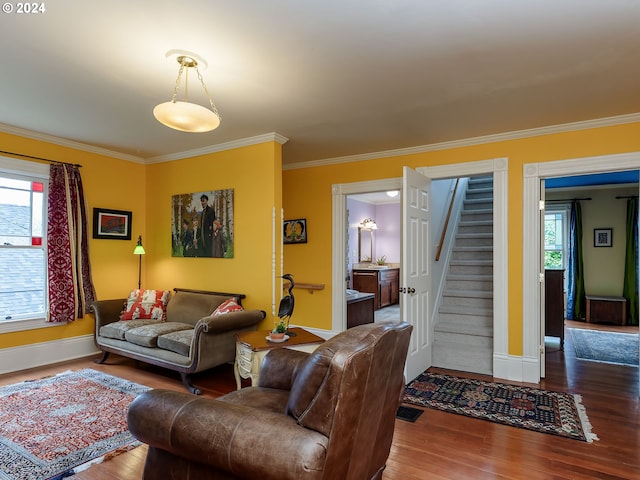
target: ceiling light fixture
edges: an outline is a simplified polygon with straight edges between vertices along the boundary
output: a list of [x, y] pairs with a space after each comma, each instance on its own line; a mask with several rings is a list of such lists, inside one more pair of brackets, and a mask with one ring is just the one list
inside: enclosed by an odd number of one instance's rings
[[391, 191], [388, 191], [386, 192], [387, 196], [392, 197], [390, 198], [395, 198], [399, 193], [399, 191], [395, 190]]
[[[220, 124], [220, 116], [210, 96], [198, 67], [198, 62], [195, 55], [183, 53], [178, 55], [176, 59], [180, 65], [171, 101], [162, 103], [156, 106], [153, 111], [155, 118], [164, 125], [173, 129], [186, 132], [207, 132], [216, 129]], [[210, 109], [188, 101], [188, 78], [190, 69], [194, 69], [209, 101]], [[183, 72], [185, 76], [184, 93], [184, 101], [178, 101], [177, 98]], [[177, 52], [171, 50], [166, 56], [171, 56]]]

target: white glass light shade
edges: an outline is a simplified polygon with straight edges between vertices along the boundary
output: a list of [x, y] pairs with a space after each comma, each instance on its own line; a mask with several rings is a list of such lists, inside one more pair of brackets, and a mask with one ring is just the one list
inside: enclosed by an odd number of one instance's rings
[[362, 229], [369, 230], [374, 230], [378, 228], [376, 223], [374, 219], [369, 218], [365, 218], [360, 225]]
[[155, 107], [153, 111], [155, 118], [164, 125], [177, 130], [187, 132], [206, 132], [216, 129], [220, 124], [220, 118], [211, 110], [203, 106], [187, 102], [175, 101], [170, 101], [159, 104]]

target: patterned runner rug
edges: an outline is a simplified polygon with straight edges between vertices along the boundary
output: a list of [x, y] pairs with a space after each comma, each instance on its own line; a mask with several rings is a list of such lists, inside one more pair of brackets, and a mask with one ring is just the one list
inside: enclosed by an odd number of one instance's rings
[[579, 395], [541, 390], [527, 387], [475, 380], [434, 373], [425, 372], [407, 386], [403, 398], [404, 403], [417, 405], [535, 431], [588, 442], [599, 439], [592, 431]]
[[126, 416], [130, 404], [136, 396], [149, 388], [90, 369], [69, 372], [39, 380], [25, 382], [0, 388], [0, 478], [15, 480], [41, 480], [65, 476], [73, 468], [88, 462], [93, 463], [110, 452], [127, 450], [140, 444], [128, 431]]

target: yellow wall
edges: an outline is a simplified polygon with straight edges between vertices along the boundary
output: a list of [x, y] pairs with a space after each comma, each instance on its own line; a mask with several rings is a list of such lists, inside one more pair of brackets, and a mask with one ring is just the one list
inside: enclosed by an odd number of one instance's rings
[[[26, 138], [0, 133], [1, 150], [83, 165], [81, 172], [91, 225], [94, 207], [132, 211], [132, 237], [130, 241], [90, 239], [90, 254], [92, 274], [98, 300], [125, 297], [130, 290], [137, 287], [138, 271], [138, 257], [132, 254], [138, 235], [142, 235], [147, 254], [143, 258], [143, 285], [152, 288], [191, 288], [248, 294], [244, 306], [266, 310], [269, 315], [264, 322], [265, 328], [272, 325], [272, 207], [281, 212], [281, 145], [271, 142], [173, 162], [145, 165]], [[235, 188], [235, 257], [230, 259], [171, 258], [170, 214], [171, 196], [175, 194], [227, 188]], [[93, 317], [89, 315], [70, 324], [12, 333], [0, 334], [0, 349], [91, 334], [94, 329]], [[276, 227], [276, 245], [280, 244], [280, 230]], [[281, 298], [277, 290], [276, 303]], [[277, 258], [281, 255], [278, 247]]]
[[[270, 316], [272, 309], [272, 287], [275, 280], [272, 269], [272, 230], [274, 205], [277, 213], [276, 219], [277, 245], [280, 241], [281, 179], [281, 146], [272, 142], [215, 153], [182, 160], [149, 165], [147, 169], [147, 236], [145, 242], [145, 286], [168, 289], [178, 287], [247, 294], [243, 304], [246, 308], [264, 309]], [[171, 200], [173, 195], [230, 188], [234, 189], [234, 255], [233, 259], [215, 258], [184, 258], [171, 256]], [[269, 318], [262, 323], [267, 328], [273, 324]]]
[[400, 177], [404, 165], [414, 168], [466, 162], [505, 157], [509, 159], [508, 186], [509, 211], [508, 218], [509, 255], [508, 259], [509, 291], [509, 354], [522, 356], [522, 293], [523, 255], [522, 251], [523, 167], [528, 163], [578, 158], [601, 155], [640, 151], [640, 123], [540, 136], [423, 153], [342, 164], [283, 171], [283, 200], [286, 218], [307, 218], [308, 244], [285, 246], [285, 270], [292, 273], [302, 281], [326, 284], [325, 290], [313, 295], [297, 294], [296, 299], [296, 313], [294, 323], [321, 328], [331, 329], [332, 192], [331, 185], [336, 184]]

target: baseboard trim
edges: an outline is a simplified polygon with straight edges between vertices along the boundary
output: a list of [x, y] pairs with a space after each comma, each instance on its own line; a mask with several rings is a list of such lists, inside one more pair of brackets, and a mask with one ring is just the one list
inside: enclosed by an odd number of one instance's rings
[[31, 344], [23, 346], [0, 349], [0, 374], [8, 373], [52, 364], [97, 354], [99, 351], [95, 345], [93, 335], [84, 335], [60, 340]]

